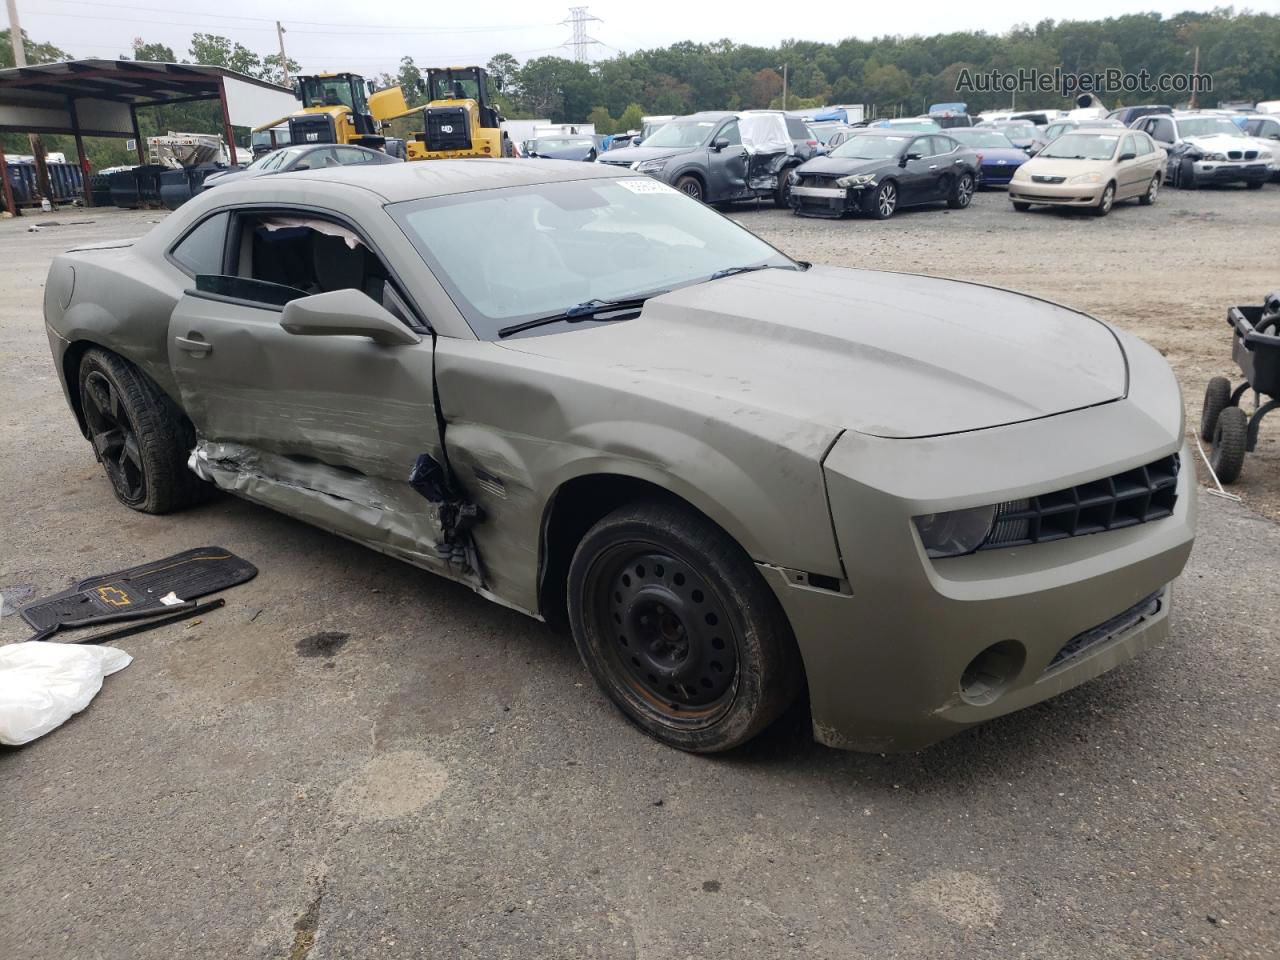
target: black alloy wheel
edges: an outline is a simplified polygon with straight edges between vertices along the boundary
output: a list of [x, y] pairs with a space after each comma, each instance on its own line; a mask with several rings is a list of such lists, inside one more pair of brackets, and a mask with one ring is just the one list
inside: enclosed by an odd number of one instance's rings
[[119, 390], [101, 370], [92, 370], [85, 379], [83, 395], [84, 411], [92, 443], [119, 498], [131, 507], [140, 504], [146, 499], [146, 480], [137, 431], [122, 403]]

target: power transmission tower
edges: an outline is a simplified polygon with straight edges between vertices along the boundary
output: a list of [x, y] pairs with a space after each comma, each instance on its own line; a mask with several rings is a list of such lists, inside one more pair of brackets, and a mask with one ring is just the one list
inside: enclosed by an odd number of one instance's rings
[[572, 38], [562, 45], [572, 47], [575, 62], [583, 63], [589, 61], [588, 46], [601, 43], [587, 34], [586, 25], [590, 22], [603, 22], [600, 18], [590, 15], [586, 6], [569, 8], [569, 18], [561, 23], [572, 27]]

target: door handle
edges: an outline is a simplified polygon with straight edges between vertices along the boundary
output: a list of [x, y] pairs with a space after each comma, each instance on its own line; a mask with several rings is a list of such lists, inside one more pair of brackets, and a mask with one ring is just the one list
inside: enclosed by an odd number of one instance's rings
[[189, 353], [202, 355], [212, 352], [212, 345], [208, 342], [202, 339], [191, 339], [179, 336], [175, 338], [175, 342], [179, 349]]
[[933, 170], [937, 169], [937, 164], [933, 164], [929, 165], [928, 169]]

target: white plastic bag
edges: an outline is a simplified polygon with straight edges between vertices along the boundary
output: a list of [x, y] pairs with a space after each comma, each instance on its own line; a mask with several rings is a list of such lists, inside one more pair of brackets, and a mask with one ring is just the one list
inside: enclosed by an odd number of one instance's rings
[[23, 642], [0, 647], [0, 744], [23, 745], [56, 728], [74, 714], [85, 708], [101, 688], [104, 677], [128, 666], [132, 659], [126, 652], [112, 647], [40, 642]]

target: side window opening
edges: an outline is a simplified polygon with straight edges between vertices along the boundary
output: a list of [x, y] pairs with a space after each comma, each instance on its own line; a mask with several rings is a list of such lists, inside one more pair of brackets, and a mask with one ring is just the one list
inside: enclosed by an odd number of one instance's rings
[[193, 274], [223, 274], [223, 254], [230, 213], [222, 212], [209, 217], [194, 228], [172, 249], [171, 255], [184, 269]]

